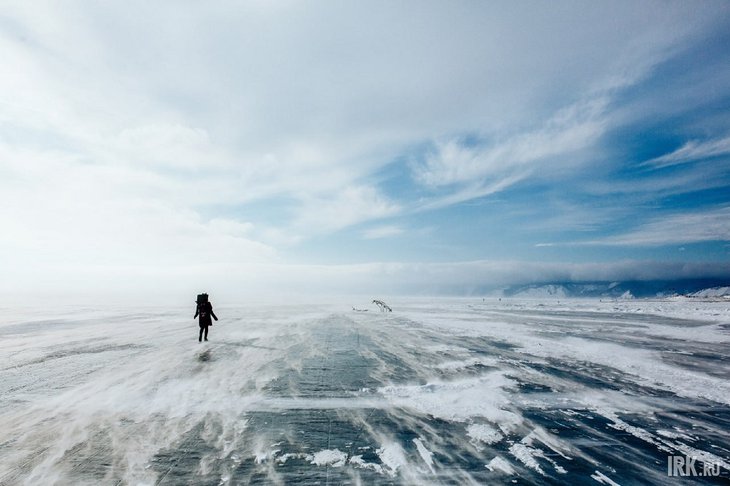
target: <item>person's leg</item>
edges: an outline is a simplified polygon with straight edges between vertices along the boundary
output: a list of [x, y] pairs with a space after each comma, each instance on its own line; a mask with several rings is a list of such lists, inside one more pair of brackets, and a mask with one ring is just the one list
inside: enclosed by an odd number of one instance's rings
[[207, 337], [208, 335], [208, 327], [210, 326], [205, 326], [205, 330], [204, 339], [206, 341], [208, 341]]
[[[200, 327], [199, 338], [199, 342], [203, 341], [202, 340], [204, 327], [202, 326]], [[206, 328], [207, 330], [207, 327]]]

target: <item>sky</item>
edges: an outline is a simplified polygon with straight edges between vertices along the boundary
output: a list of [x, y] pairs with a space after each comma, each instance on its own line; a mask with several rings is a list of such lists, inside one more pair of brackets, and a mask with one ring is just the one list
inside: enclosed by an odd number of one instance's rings
[[730, 277], [730, 4], [724, 1], [512, 2], [349, 1], [123, 2], [0, 2], [0, 269], [0, 291], [11, 297], [186, 296], [205, 290], [230, 302], [265, 294], [283, 297], [316, 293], [411, 294], [472, 294], [488, 289], [532, 282]]

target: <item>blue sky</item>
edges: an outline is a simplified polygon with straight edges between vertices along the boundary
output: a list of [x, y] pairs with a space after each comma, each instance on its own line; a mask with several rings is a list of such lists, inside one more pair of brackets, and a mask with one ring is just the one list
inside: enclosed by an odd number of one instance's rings
[[439, 293], [558, 279], [572, 280], [730, 277], [730, 8], [726, 2], [302, 2], [131, 2], [95, 4], [84, 2], [5, 2], [0, 10], [0, 54], [5, 61], [0, 90], [0, 251], [5, 277], [2, 292], [64, 296], [163, 292], [178, 296], [202, 287], [229, 297], [262, 293], [342, 292]]

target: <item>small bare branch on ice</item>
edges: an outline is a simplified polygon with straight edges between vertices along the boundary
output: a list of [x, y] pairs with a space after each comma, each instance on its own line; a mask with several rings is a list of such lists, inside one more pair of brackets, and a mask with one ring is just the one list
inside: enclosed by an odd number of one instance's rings
[[374, 304], [378, 305], [379, 308], [381, 312], [392, 312], [392, 309], [384, 302], [380, 300], [373, 300]]

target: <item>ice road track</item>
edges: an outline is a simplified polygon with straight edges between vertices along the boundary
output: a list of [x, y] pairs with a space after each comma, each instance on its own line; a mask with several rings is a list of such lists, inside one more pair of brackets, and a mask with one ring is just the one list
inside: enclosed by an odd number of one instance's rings
[[[393, 303], [394, 313], [354, 313], [346, 306], [221, 307], [208, 343], [197, 343], [197, 327], [186, 310], [150, 310], [133, 314], [113, 309], [34, 311], [8, 310], [0, 331], [0, 485], [74, 484], [220, 485], [237, 484], [727, 484], [730, 480], [730, 305], [726, 303], [554, 301], [411, 300]], [[696, 457], [698, 474], [710, 463], [721, 475], [683, 478], [667, 476], [671, 456]]]

